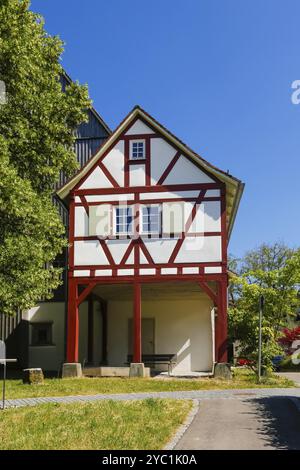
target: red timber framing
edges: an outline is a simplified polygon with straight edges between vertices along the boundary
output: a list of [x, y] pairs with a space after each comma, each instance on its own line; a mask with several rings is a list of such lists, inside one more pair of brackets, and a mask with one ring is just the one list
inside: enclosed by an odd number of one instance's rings
[[[90, 278], [69, 278], [68, 316], [67, 343], [67, 361], [71, 363], [78, 363], [79, 323], [79, 306], [90, 294], [96, 285], [113, 284], [133, 284], [133, 314], [134, 362], [140, 363], [142, 354], [141, 347], [142, 329], [141, 331], [142, 309], [142, 285], [148, 283], [154, 283], [158, 281], [157, 276], [143, 276], [143, 278], [132, 282], [132, 276], [128, 277], [124, 277], [112, 280], [108, 278], [103, 279], [98, 282], [91, 282]], [[227, 362], [227, 288], [228, 282], [227, 275], [222, 274], [218, 275], [209, 275], [201, 276], [189, 275], [184, 277], [180, 276], [163, 276], [159, 282], [179, 282], [194, 281], [199, 283], [199, 287], [210, 297], [216, 308], [215, 331], [215, 360], [218, 362]], [[105, 303], [105, 329], [107, 329], [107, 306]], [[214, 283], [216, 290], [209, 287], [208, 282]], [[85, 287], [78, 298], [79, 287]], [[104, 349], [105, 359], [107, 353], [105, 341]]]
[[[181, 155], [188, 156], [172, 144], [176, 152], [172, 160], [162, 174], [156, 185], [151, 185], [151, 140], [162, 136], [155, 129], [153, 134], [124, 135], [137, 119], [144, 120], [139, 115], [122, 133], [118, 139], [124, 141], [124, 185], [119, 185], [106, 168], [103, 160], [116, 143], [115, 139], [112, 144], [74, 187], [70, 195], [69, 240], [69, 265], [67, 355], [68, 362], [78, 362], [79, 321], [78, 314], [79, 305], [91, 294], [96, 285], [115, 284], [129, 284], [133, 286], [133, 293], [134, 362], [141, 362], [141, 319], [142, 285], [146, 283], [195, 281], [209, 297], [216, 308], [215, 337], [215, 361], [220, 362], [227, 362], [227, 249], [226, 206], [226, 185], [204, 169], [200, 168], [214, 181], [210, 183], [184, 184], [164, 185], [164, 183]], [[104, 239], [98, 239], [109, 264], [97, 265], [74, 265], [74, 243], [79, 241], [94, 240], [99, 238], [86, 236], [75, 237], [75, 226], [74, 221], [75, 207], [83, 207], [88, 215], [91, 205], [108, 204], [115, 205], [120, 203], [113, 198], [117, 195], [129, 195], [126, 205], [133, 205], [134, 221], [134, 235], [120, 262], [116, 264]], [[175, 245], [167, 263], [159, 264], [154, 262], [144, 243], [145, 236], [139, 234], [139, 222], [140, 204], [156, 204], [157, 203], [183, 201], [194, 203], [186, 223], [184, 232]], [[221, 201], [221, 230], [217, 232], [188, 233], [188, 236], [220, 236], [222, 261], [197, 263], [185, 262], [177, 263], [176, 259], [197, 213], [197, 207], [205, 201]], [[111, 188], [93, 189], [79, 189], [83, 183], [98, 165], [113, 186]], [[129, 161], [130, 140], [145, 139], [145, 160]], [[136, 164], [145, 164], [145, 186], [130, 186], [130, 166]], [[173, 192], [177, 191], [198, 191], [198, 196], [191, 198], [164, 198], [161, 193]], [[88, 202], [88, 196], [106, 195], [105, 202]], [[199, 268], [199, 274], [185, 274], [184, 268]], [[140, 269], [154, 269], [156, 274], [150, 275], [140, 274]], [[134, 270], [132, 275], [117, 275], [120, 269]], [[166, 268], [177, 268], [176, 274], [164, 274], [162, 270]], [[208, 190], [220, 190], [220, 196], [208, 197]], [[205, 268], [217, 267], [221, 271], [213, 274], [205, 272]], [[75, 277], [74, 272], [89, 271], [91, 275]], [[96, 271], [111, 271], [111, 275], [96, 275]], [[141, 252], [147, 260], [147, 264], [140, 263]], [[146, 193], [152, 194], [148, 201], [140, 196]], [[127, 262], [133, 252], [133, 265]], [[123, 238], [112, 235], [109, 239]], [[79, 287], [84, 287], [83, 291], [79, 294]], [[157, 198], [151, 198], [158, 192]], [[161, 233], [159, 237], [163, 238], [165, 234]], [[146, 125], [151, 128], [150, 124], [145, 121]]]
[[[149, 268], [156, 269], [159, 276], [162, 268], [172, 268], [199, 267], [199, 274], [204, 274], [204, 267], [221, 267], [224, 275], [227, 271], [227, 242], [226, 219], [226, 207], [225, 188], [222, 183], [207, 183], [205, 184], [192, 184], [161, 186], [118, 188], [106, 188], [102, 190], [77, 190], [71, 195], [70, 212], [70, 232], [69, 236], [70, 246], [69, 274], [72, 275], [74, 271], [88, 270], [92, 272], [99, 270], [114, 270], [112, 280], [117, 279], [117, 269], [134, 269], [137, 277], [139, 269]], [[108, 240], [121, 239], [132, 239], [120, 263], [116, 264], [107, 246], [106, 241], [96, 236], [74, 236], [74, 213], [75, 207], [83, 207], [88, 215], [90, 206], [104, 204], [121, 205], [120, 201], [114, 201], [113, 196], [118, 194], [134, 196], [132, 200], [126, 201], [126, 206], [132, 206], [134, 217], [134, 232], [132, 236], [119, 236], [112, 234], [107, 238]], [[149, 235], [139, 234], [139, 204], [159, 204], [177, 201], [194, 203], [190, 214], [186, 222], [184, 231], [178, 240], [168, 262], [163, 264], [154, 263], [145, 245], [144, 240], [148, 239]], [[187, 262], [176, 262], [176, 258], [187, 236], [192, 237], [200, 236], [207, 237], [219, 236], [221, 240], [222, 261], [193, 263]], [[221, 230], [217, 232], [193, 232], [189, 231], [200, 206], [204, 201], [220, 201], [221, 207]], [[90, 240], [99, 240], [109, 264], [93, 265], [74, 265], [74, 243], [80, 241], [87, 241]], [[169, 199], [161, 197], [163, 192], [174, 191], [189, 191], [198, 191], [198, 197]], [[94, 202], [87, 202], [86, 195], [111, 195], [112, 201]], [[147, 193], [160, 192], [160, 198], [152, 199], [141, 199], [141, 194]], [[206, 197], [209, 189], [218, 189], [221, 197]], [[140, 263], [138, 253], [140, 248], [147, 260], [147, 264]], [[135, 255], [133, 264], [128, 264], [128, 259], [132, 251]], [[156, 238], [165, 238], [165, 234], [161, 232]], [[80, 201], [75, 203], [75, 196], [79, 197]], [[95, 281], [103, 279], [95, 277]]]
[[141, 324], [142, 314], [141, 310], [142, 306], [141, 301], [142, 300], [141, 293], [141, 284], [136, 282], [134, 284], [134, 311], [133, 322], [134, 334], [133, 339], [134, 337], [133, 352], [133, 363], [142, 363], [142, 337]]

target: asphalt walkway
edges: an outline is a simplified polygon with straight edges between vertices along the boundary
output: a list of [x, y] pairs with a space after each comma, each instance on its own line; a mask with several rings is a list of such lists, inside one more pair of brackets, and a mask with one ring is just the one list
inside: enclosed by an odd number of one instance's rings
[[209, 400], [203, 400], [200, 404], [199, 410], [192, 423], [175, 448], [181, 450], [300, 450], [300, 398], [291, 399], [281, 394], [281, 396], [257, 396], [252, 398], [225, 400], [221, 398]]

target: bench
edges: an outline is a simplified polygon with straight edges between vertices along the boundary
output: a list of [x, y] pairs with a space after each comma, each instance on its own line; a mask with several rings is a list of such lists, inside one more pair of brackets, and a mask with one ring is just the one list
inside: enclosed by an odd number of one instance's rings
[[[168, 366], [168, 372], [169, 376], [172, 371], [172, 367], [177, 364], [177, 354], [143, 354], [142, 357], [142, 362], [146, 365], [159, 364], [163, 364]], [[133, 356], [132, 354], [127, 356], [128, 365], [129, 364], [133, 362]]]

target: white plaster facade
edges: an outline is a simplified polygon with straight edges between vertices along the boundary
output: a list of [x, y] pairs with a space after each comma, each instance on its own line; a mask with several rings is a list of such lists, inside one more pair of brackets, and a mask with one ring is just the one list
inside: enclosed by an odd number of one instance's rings
[[[149, 318], [154, 319], [154, 353], [177, 354], [178, 361], [176, 366], [173, 370], [174, 374], [184, 375], [193, 372], [211, 372], [214, 360], [214, 312], [210, 300], [200, 295], [199, 299], [167, 300], [146, 300], [142, 302], [142, 319]], [[53, 322], [53, 346], [29, 346], [29, 367], [41, 367], [47, 371], [59, 371], [64, 360], [65, 351], [65, 320], [64, 303], [45, 302], [27, 312], [26, 318], [30, 323]], [[131, 301], [110, 300], [108, 304], [108, 356], [107, 366], [124, 366], [129, 352], [129, 321], [132, 317], [133, 306]], [[88, 316], [86, 301], [80, 306], [79, 317], [80, 332], [79, 341], [79, 360], [82, 365], [87, 361], [88, 335], [87, 328]], [[102, 362], [102, 320], [98, 307], [98, 302], [95, 302], [94, 319], [94, 364], [99, 366]], [[157, 370], [166, 370], [167, 366], [156, 366]], [[31, 345], [31, 327], [30, 330], [30, 343]]]
[[[178, 361], [176, 366], [173, 370], [174, 374], [182, 374], [199, 371], [204, 372], [211, 372], [214, 360], [213, 353], [213, 323], [212, 306], [209, 300], [181, 300], [143, 301], [142, 306], [142, 318], [154, 318], [154, 353], [178, 354]], [[113, 366], [124, 365], [127, 359], [128, 349], [128, 323], [132, 315], [132, 302], [123, 302], [113, 301], [108, 304], [109, 321], [108, 326], [108, 364]], [[166, 366], [155, 366], [159, 370], [166, 370]]]
[[[43, 302], [22, 315], [25, 321], [26, 320], [30, 323], [29, 332], [29, 367], [41, 367], [45, 370], [52, 371], [58, 371], [60, 368], [65, 356], [64, 345], [65, 327], [65, 306], [64, 302]], [[52, 336], [53, 344], [49, 346], [32, 346], [32, 332], [31, 323], [52, 323]]]

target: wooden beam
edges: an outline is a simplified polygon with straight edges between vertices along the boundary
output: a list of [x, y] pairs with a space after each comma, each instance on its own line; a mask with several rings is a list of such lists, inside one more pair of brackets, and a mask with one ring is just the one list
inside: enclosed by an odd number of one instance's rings
[[90, 284], [89, 284], [80, 295], [78, 298], [77, 303], [78, 308], [79, 306], [82, 302], [83, 302], [93, 289], [96, 285], [98, 283], [94, 282]]
[[215, 306], [217, 306], [218, 302], [218, 295], [209, 287], [207, 283], [203, 281], [199, 281], [199, 284], [201, 288], [202, 288], [211, 299], [214, 303]]
[[228, 329], [227, 322], [227, 280], [223, 280], [218, 282], [218, 304], [217, 302], [218, 312], [215, 328], [215, 337], [216, 357], [216, 361], [219, 363], [227, 362], [228, 358], [227, 349]]
[[134, 341], [133, 362], [136, 363], [141, 363], [142, 359], [142, 355], [141, 329], [141, 283], [134, 283], [134, 300], [133, 323], [133, 330], [134, 328], [133, 335]]
[[79, 324], [78, 301], [78, 286], [74, 280], [69, 280], [68, 291], [68, 304], [67, 327], [67, 363], [78, 363], [79, 341]]
[[171, 255], [169, 261], [169, 263], [174, 263], [179, 252], [185, 240], [191, 226], [197, 214], [198, 209], [200, 204], [202, 203], [204, 198], [206, 194], [206, 190], [201, 190], [197, 199], [196, 200], [191, 212], [186, 222], [184, 231], [182, 234], [181, 238], [179, 238]]
[[93, 297], [89, 295], [88, 302], [88, 362], [89, 364], [93, 364], [94, 358], [94, 306]]
[[102, 171], [106, 177], [110, 182], [114, 188], [120, 187], [116, 180], [113, 177], [106, 167], [103, 163], [104, 162], [100, 161], [98, 166]]
[[101, 303], [102, 323], [102, 360], [104, 364], [107, 364], [107, 349], [108, 329], [107, 306], [107, 301], [103, 300]]
[[181, 153], [182, 152], [177, 152], [176, 154], [167, 167], [161, 176], [158, 182], [157, 181], [157, 185], [162, 185], [174, 167], [180, 157]]

